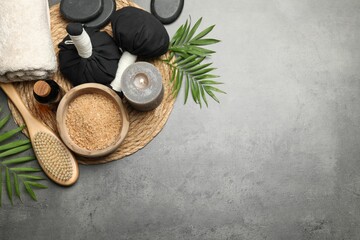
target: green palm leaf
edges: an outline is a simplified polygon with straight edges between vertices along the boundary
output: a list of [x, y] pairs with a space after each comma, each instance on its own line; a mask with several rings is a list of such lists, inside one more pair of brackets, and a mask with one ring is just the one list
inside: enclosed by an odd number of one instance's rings
[[44, 180], [46, 179], [41, 176], [26, 174], [18, 174], [18, 177], [22, 179], [26, 179], [39, 180]]
[[5, 157], [19, 153], [20, 153], [31, 148], [31, 144], [28, 144], [21, 146], [10, 149], [1, 153], [0, 152], [0, 156], [1, 158]]
[[11, 203], [13, 205], [12, 195], [12, 191], [11, 180], [9, 170], [7, 167], [5, 170], [6, 189], [7, 189], [8, 196]]
[[27, 157], [22, 157], [6, 160], [5, 159], [2, 163], [7, 165], [10, 164], [22, 163], [30, 161], [35, 160], [35, 157], [33, 156], [25, 156]]
[[21, 127], [16, 128], [4, 133], [0, 135], [0, 142], [5, 140], [11, 137], [17, 133], [23, 130], [25, 126], [21, 126]]
[[200, 105], [201, 108], [203, 102], [208, 107], [208, 101], [206, 96], [208, 95], [217, 102], [220, 102], [213, 92], [220, 93], [225, 93], [225, 92], [212, 86], [223, 83], [214, 80], [220, 76], [211, 73], [217, 68], [209, 67], [212, 63], [203, 63], [203, 61], [216, 52], [205, 47], [206, 46], [218, 43], [220, 40], [212, 38], [204, 38], [214, 29], [215, 25], [210, 26], [197, 33], [198, 30], [202, 21], [202, 17], [196, 21], [193, 27], [191, 25], [191, 20], [187, 20], [185, 24], [181, 25], [172, 38], [170, 42], [169, 51], [170, 51], [169, 58], [162, 60], [169, 65], [172, 72], [170, 81], [172, 84], [172, 91], [175, 96], [177, 96], [183, 84], [185, 85], [185, 93], [184, 104], [186, 104], [190, 92], [195, 103]]
[[34, 187], [46, 189], [48, 187], [44, 185], [36, 182], [30, 181], [26, 181], [23, 183], [26, 183]]
[[38, 172], [42, 170], [40, 168], [24, 167], [16, 167], [14, 168], [10, 168], [11, 171], [16, 172]]
[[15, 173], [13, 173], [14, 182], [15, 192], [16, 196], [21, 200], [20, 195], [20, 187], [17, 174]]
[[190, 42], [195, 45], [200, 45], [204, 46], [205, 45], [209, 45], [214, 44], [220, 42], [219, 40], [215, 39], [202, 39], [198, 40], [194, 40]]
[[30, 140], [26, 139], [24, 140], [20, 140], [16, 141], [6, 144], [0, 146], [0, 151], [8, 150], [13, 148], [16, 147], [24, 145], [30, 143]]
[[185, 89], [185, 95], [184, 104], [186, 104], [188, 96], [190, 85], [189, 83], [190, 81], [188, 76], [186, 76]]
[[7, 115], [7, 116], [0, 120], [0, 129], [7, 123], [10, 118], [10, 115]]
[[202, 18], [201, 18], [199, 19], [198, 19], [196, 23], [194, 25], [189, 34], [188, 39], [191, 39], [197, 30], [200, 25], [202, 21]]
[[33, 200], [37, 201], [37, 198], [35, 194], [30, 185], [26, 182], [24, 182], [24, 185], [26, 190]]
[[200, 39], [205, 36], [212, 31], [215, 26], [216, 25], [213, 25], [209, 27], [204, 30], [197, 35], [191, 40], [194, 41], [195, 41]]
[[[4, 183], [9, 200], [12, 206], [14, 203], [14, 194], [21, 201], [21, 197], [22, 189], [24, 188], [31, 198], [35, 200], [37, 199], [32, 187], [39, 188], [47, 188], [45, 185], [35, 182], [39, 180], [44, 180], [43, 176], [34, 175], [35, 171], [36, 173], [42, 170], [39, 168], [23, 165], [29, 162], [35, 160], [35, 156], [28, 156], [14, 157], [10, 159], [6, 159], [7, 157], [21, 153], [31, 148], [30, 140], [26, 139], [24, 140], [16, 140], [6, 144], [0, 145], [0, 208], [2, 205], [2, 188]], [[4, 141], [11, 138], [22, 130], [25, 126], [22, 126], [0, 134], [0, 141]], [[0, 120], [0, 130], [8, 122], [10, 115]]]

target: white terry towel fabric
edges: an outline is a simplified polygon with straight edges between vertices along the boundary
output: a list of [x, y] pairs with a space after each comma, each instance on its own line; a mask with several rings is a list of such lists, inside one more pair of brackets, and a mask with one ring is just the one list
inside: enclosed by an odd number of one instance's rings
[[48, 0], [0, 0], [0, 82], [7, 82], [22, 81], [31, 80], [46, 79], [52, 76], [57, 67], [57, 63], [50, 31], [50, 21]]

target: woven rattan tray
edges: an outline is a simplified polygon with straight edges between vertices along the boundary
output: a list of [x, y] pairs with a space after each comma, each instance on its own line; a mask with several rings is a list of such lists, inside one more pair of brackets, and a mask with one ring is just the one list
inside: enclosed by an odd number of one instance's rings
[[[105, 163], [120, 159], [126, 156], [134, 153], [142, 148], [152, 140], [163, 128], [170, 114], [174, 104], [175, 99], [171, 92], [171, 86], [169, 80], [171, 76], [171, 70], [166, 64], [159, 60], [154, 60], [150, 62], [155, 65], [162, 74], [164, 87], [164, 98], [161, 105], [154, 110], [149, 112], [139, 112], [133, 109], [124, 101], [126, 107], [129, 114], [130, 124], [130, 128], [127, 136], [124, 141], [115, 152], [108, 156], [100, 158], [87, 158], [77, 157], [79, 163], [84, 164], [94, 164]], [[56, 125], [55, 112], [43, 107], [36, 103], [33, 97], [32, 92], [34, 82], [23, 82], [14, 84], [25, 104], [34, 115], [57, 133]], [[67, 22], [61, 17], [59, 9], [59, 4], [51, 7], [50, 11], [51, 19], [51, 30], [55, 51], [58, 54], [58, 45], [67, 34], [65, 29]], [[70, 83], [57, 71], [53, 78], [56, 82], [66, 90], [69, 90], [71, 87]], [[19, 125], [23, 125], [23, 120], [14, 106], [9, 101], [9, 106], [15, 120]], [[130, 1], [122, 0], [117, 0], [117, 9], [121, 8], [125, 6], [132, 6], [139, 7]], [[104, 28], [108, 33], [112, 34], [110, 24]]]

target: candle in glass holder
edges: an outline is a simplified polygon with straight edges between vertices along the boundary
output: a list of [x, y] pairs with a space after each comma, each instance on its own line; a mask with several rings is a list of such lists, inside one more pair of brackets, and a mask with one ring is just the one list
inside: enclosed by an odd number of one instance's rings
[[137, 62], [127, 67], [122, 76], [121, 83], [121, 88], [124, 95], [127, 100], [131, 106], [137, 110], [142, 111], [149, 111], [154, 109], [159, 106], [163, 98], [164, 92], [161, 74], [155, 66], [149, 63], [145, 62]]

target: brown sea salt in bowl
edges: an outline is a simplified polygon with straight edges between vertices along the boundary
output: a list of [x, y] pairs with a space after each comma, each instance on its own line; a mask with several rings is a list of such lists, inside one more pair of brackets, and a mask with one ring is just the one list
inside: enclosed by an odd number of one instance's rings
[[65, 144], [74, 152], [82, 156], [89, 157], [98, 157], [107, 155], [115, 151], [124, 139], [129, 129], [129, 120], [128, 115], [119, 97], [114, 91], [103, 85], [95, 83], [86, 83], [73, 88], [63, 97], [59, 104], [56, 116], [57, 124], [60, 136]]

